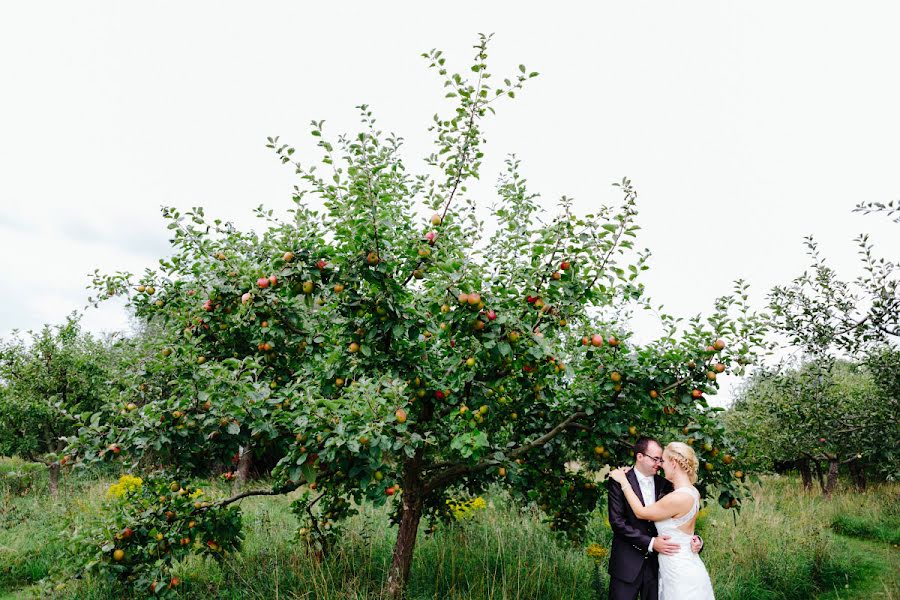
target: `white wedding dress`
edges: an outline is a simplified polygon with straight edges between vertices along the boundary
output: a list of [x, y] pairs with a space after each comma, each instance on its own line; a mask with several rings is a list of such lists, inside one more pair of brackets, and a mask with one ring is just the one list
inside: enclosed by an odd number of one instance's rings
[[690, 511], [681, 517], [656, 522], [656, 528], [659, 536], [669, 535], [670, 541], [681, 545], [678, 553], [670, 556], [660, 554], [658, 558], [659, 566], [659, 600], [715, 600], [710, 579], [704, 564], [699, 556], [691, 550], [691, 535], [678, 528], [692, 520], [699, 510], [700, 493], [695, 488], [690, 486], [676, 489], [671, 493], [687, 493], [695, 499]]

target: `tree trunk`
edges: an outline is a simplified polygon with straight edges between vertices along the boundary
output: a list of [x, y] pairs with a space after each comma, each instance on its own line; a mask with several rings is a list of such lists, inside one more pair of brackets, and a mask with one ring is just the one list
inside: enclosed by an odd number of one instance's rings
[[849, 468], [854, 485], [858, 491], [864, 492], [867, 484], [864, 467], [855, 460], [849, 463]]
[[836, 485], [839, 472], [839, 463], [836, 457], [829, 457], [829, 465], [826, 486], [824, 492], [825, 497], [830, 497]]
[[54, 462], [49, 465], [49, 491], [52, 498], [57, 500], [58, 496], [58, 484], [60, 469], [59, 462]]
[[249, 478], [249, 473], [252, 462], [252, 451], [250, 447], [241, 447], [239, 450], [239, 458], [233, 485], [233, 492], [238, 492], [245, 484]]
[[798, 468], [800, 472], [804, 489], [808, 491], [812, 488], [812, 476], [808, 459], [804, 459], [799, 461], [798, 462]]
[[823, 493], [827, 495], [826, 486], [821, 466], [819, 460], [813, 460], [813, 464], [814, 464], [818, 482]]
[[422, 474], [422, 460], [423, 450], [420, 448], [412, 459], [407, 460], [404, 469], [404, 487], [402, 491], [402, 511], [400, 523], [387, 583], [387, 595], [392, 598], [401, 599], [408, 580], [415, 546], [418, 528], [424, 507], [425, 484]]

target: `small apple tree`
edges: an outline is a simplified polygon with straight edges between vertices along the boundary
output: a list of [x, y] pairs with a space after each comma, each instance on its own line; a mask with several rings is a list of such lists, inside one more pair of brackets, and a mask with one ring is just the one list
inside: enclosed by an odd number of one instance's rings
[[[128, 293], [137, 316], [158, 329], [158, 351], [134, 371], [135, 410], [94, 419], [72, 443], [84, 459], [110, 457], [112, 448], [130, 456], [197, 472], [243, 448], [278, 458], [272, 489], [246, 492], [221, 504], [249, 495], [300, 491], [293, 505], [311, 552], [322, 553], [334, 542], [343, 520], [362, 503], [390, 504], [399, 531], [386, 586], [398, 596], [407, 582], [420, 521], [447, 517], [447, 496], [462, 490], [474, 493], [495, 482], [544, 510], [550, 527], [577, 536], [601, 493], [590, 471], [628, 461], [637, 435], [647, 434], [694, 443], [704, 465], [703, 488], [726, 506], [735, 506], [742, 493], [735, 457], [707, 400], [722, 373], [742, 370], [758, 350], [763, 319], [749, 310], [743, 283], [734, 295], [719, 299], [713, 316], [683, 324], [663, 314], [664, 337], [646, 346], [633, 343], [625, 315], [627, 307], [646, 300], [637, 275], [646, 268], [647, 253], [634, 252], [636, 192], [627, 178], [616, 184], [623, 197], [621, 206], [578, 217], [564, 198], [559, 215], [547, 220], [512, 157], [497, 185], [498, 200], [490, 209], [495, 231], [486, 237], [477, 199], [467, 188], [479, 176], [483, 153], [482, 120], [501, 98], [512, 97], [535, 74], [525, 70], [495, 87], [486, 66], [488, 38], [482, 36], [468, 77], [448, 72], [440, 50], [424, 55], [456, 105], [450, 115], [434, 117], [435, 152], [426, 158], [427, 174], [411, 175], [401, 157], [402, 139], [380, 132], [368, 106], [360, 106], [362, 132], [328, 141], [319, 121], [310, 130], [321, 152], [321, 168], [299, 162], [295, 148], [270, 137], [268, 146], [301, 177], [290, 221], [259, 208], [266, 225], [262, 234], [242, 232], [227, 223], [207, 220], [200, 208], [184, 214], [166, 208], [175, 253], [155, 272], [95, 276], [99, 297]], [[319, 213], [306, 204], [307, 195], [317, 196], [325, 208]]]
[[54, 327], [46, 326], [37, 332], [30, 332], [28, 341], [17, 335], [0, 343], [0, 455], [18, 455], [25, 459], [45, 464], [49, 470], [50, 495], [56, 496], [60, 469], [70, 461], [62, 452], [66, 446], [66, 437], [78, 431], [80, 415], [94, 413], [102, 409], [110, 396], [116, 393], [116, 376], [121, 355], [128, 349], [94, 337], [80, 330], [79, 316], [72, 314], [64, 324]]

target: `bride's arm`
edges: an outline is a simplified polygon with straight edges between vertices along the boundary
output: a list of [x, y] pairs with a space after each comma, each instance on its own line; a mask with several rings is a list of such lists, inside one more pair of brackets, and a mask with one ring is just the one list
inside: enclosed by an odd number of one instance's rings
[[651, 505], [646, 507], [640, 501], [632, 488], [627, 482], [623, 483], [619, 481], [625, 497], [635, 515], [639, 518], [646, 520], [659, 521], [672, 517], [685, 512], [689, 509], [688, 502], [693, 499], [684, 494], [668, 494], [658, 501]]

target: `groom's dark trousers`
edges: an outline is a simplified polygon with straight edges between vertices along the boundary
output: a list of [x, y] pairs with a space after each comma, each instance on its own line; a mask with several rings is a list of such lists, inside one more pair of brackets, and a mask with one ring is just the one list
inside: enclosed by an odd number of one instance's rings
[[[628, 504], [620, 485], [610, 479], [607, 483], [608, 491], [608, 515], [613, 534], [612, 546], [609, 563], [610, 584], [609, 600], [634, 600], [639, 597], [643, 600], [658, 600], [658, 561], [656, 552], [647, 552], [652, 537], [658, 536], [653, 522], [640, 519], [636, 517]], [[673, 490], [672, 484], [658, 475], [654, 479], [656, 501]], [[643, 497], [633, 469], [625, 475], [637, 496], [643, 502]]]

